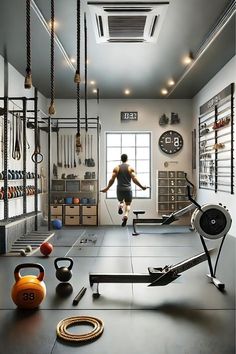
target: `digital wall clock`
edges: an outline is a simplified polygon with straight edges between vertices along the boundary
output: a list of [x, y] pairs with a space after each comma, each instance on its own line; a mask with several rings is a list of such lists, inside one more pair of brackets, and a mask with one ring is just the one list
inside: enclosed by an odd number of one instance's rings
[[178, 132], [171, 130], [165, 132], [160, 136], [159, 141], [159, 145], [161, 150], [165, 153], [169, 154], [173, 154], [181, 150], [183, 146], [183, 140], [182, 136]]

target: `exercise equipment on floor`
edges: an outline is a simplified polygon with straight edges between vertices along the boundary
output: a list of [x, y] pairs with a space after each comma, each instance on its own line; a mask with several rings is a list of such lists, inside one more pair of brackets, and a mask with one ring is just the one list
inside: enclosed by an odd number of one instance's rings
[[72, 304], [74, 305], [78, 305], [79, 301], [81, 300], [85, 293], [87, 289], [88, 288], [82, 287], [81, 289], [74, 299]]
[[[208, 204], [201, 206], [190, 196], [190, 186], [188, 186], [188, 197], [196, 209], [192, 216], [192, 226], [199, 234], [204, 250], [204, 252], [175, 265], [155, 268], [148, 268], [148, 274], [137, 274], [133, 273], [121, 274], [110, 273], [106, 274], [90, 273], [89, 277], [91, 288], [97, 283], [97, 288], [93, 295], [95, 297], [99, 297], [99, 283], [150, 283], [149, 286], [161, 286], [166, 285], [178, 278], [181, 272], [185, 271], [206, 260], [208, 261], [210, 273], [208, 276], [213, 284], [220, 290], [224, 290], [225, 284], [220, 281], [216, 278], [216, 270], [219, 258], [225, 238], [231, 226], [232, 219], [226, 207], [221, 205]], [[222, 239], [217, 255], [214, 270], [212, 265], [211, 254], [214, 250], [208, 250], [204, 238], [213, 239], [223, 238]]]
[[53, 250], [53, 247], [51, 243], [47, 242], [43, 242], [40, 246], [40, 252], [45, 256], [49, 256]]
[[[177, 211], [172, 213], [169, 215], [162, 215], [162, 218], [139, 218], [139, 214], [140, 215], [146, 214], [144, 210], [134, 210], [133, 213], [134, 213], [136, 217], [133, 221], [133, 231], [132, 235], [135, 236], [140, 234], [137, 232], [136, 225], [139, 224], [158, 224], [158, 226], [168, 225], [178, 220], [179, 220], [179, 218], [195, 209], [196, 209], [196, 205], [192, 202], [191, 204]], [[194, 188], [194, 185], [188, 180], [187, 175], [185, 172], [185, 178], [187, 182], [187, 187], [191, 187]]]
[[[88, 316], [77, 316], [73, 317], [69, 317], [64, 319], [59, 322], [56, 329], [57, 335], [61, 340], [72, 342], [76, 342], [80, 343], [94, 340], [101, 336], [103, 332], [104, 328], [104, 324], [102, 320], [94, 317]], [[74, 326], [78, 326], [79, 325], [88, 325], [93, 327], [92, 331], [84, 334], [73, 334], [67, 330], [69, 326], [70, 327]]]
[[[56, 277], [59, 281], [63, 282], [67, 282], [71, 279], [72, 275], [72, 268], [74, 263], [72, 258], [66, 257], [59, 257], [54, 260], [54, 265], [56, 269]], [[59, 266], [58, 263], [61, 262], [69, 262], [69, 264], [66, 268], [66, 266]]]
[[[231, 217], [225, 205], [223, 208], [222, 204], [216, 205], [206, 204], [201, 207], [196, 203], [197, 209], [193, 212], [191, 220], [192, 226], [199, 234], [204, 250], [207, 256], [207, 258], [210, 274], [207, 274], [213, 284], [220, 290], [224, 290], [225, 284], [216, 278], [216, 272], [219, 259], [222, 248], [225, 238], [227, 234], [230, 229], [232, 221]], [[204, 238], [212, 240], [222, 238], [216, 259], [214, 269], [213, 266], [212, 261], [207, 247]]]
[[56, 287], [56, 293], [59, 297], [64, 298], [66, 298], [72, 294], [73, 290], [73, 288], [71, 284], [67, 282], [63, 283], [59, 283]]
[[58, 230], [62, 228], [62, 221], [59, 219], [54, 219], [52, 222], [53, 228]]
[[32, 247], [29, 245], [27, 245], [25, 249], [20, 249], [20, 251], [19, 251], [21, 256], [27, 256], [27, 253], [28, 255], [31, 251], [32, 253]]
[[[27, 309], [34, 309], [38, 307], [44, 299], [46, 295], [46, 287], [43, 281], [45, 272], [44, 268], [41, 264], [35, 263], [24, 263], [16, 266], [14, 271], [15, 283], [12, 288], [11, 294], [13, 302], [20, 308]], [[39, 270], [38, 276], [33, 275], [29, 275], [21, 276], [20, 270], [24, 268], [35, 268]]]

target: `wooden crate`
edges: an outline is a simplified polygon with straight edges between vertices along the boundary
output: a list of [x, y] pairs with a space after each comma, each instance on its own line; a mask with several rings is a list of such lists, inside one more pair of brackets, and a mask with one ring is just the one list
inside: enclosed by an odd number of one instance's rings
[[83, 217], [85, 215], [95, 215], [95, 217], [97, 213], [97, 209], [95, 205], [93, 206], [82, 206], [82, 213]]
[[73, 205], [73, 206], [66, 205], [65, 208], [65, 213], [66, 217], [68, 214], [69, 216], [72, 215], [78, 215], [76, 216], [80, 215], [80, 207], [78, 206]]
[[77, 215], [65, 215], [65, 225], [80, 225], [80, 217]]
[[62, 215], [62, 205], [51, 205], [51, 215], [53, 216]]
[[97, 219], [95, 215], [86, 215], [82, 217], [82, 221], [83, 225], [96, 225], [97, 220], [95, 219]]

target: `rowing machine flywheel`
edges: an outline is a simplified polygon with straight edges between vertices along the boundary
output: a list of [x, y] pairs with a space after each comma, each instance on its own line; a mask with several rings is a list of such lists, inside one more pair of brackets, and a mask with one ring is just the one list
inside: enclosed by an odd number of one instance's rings
[[192, 227], [202, 236], [208, 239], [217, 239], [222, 237], [227, 234], [231, 226], [232, 219], [227, 209], [220, 205], [206, 204], [201, 207], [201, 210], [197, 209], [193, 212], [191, 220]]

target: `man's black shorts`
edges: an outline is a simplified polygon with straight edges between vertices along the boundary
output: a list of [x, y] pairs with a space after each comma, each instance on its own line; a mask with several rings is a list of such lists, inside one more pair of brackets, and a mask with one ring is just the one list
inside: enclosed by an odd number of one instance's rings
[[117, 189], [117, 198], [119, 202], [122, 202], [123, 201], [131, 203], [132, 201], [132, 191], [118, 191]]

